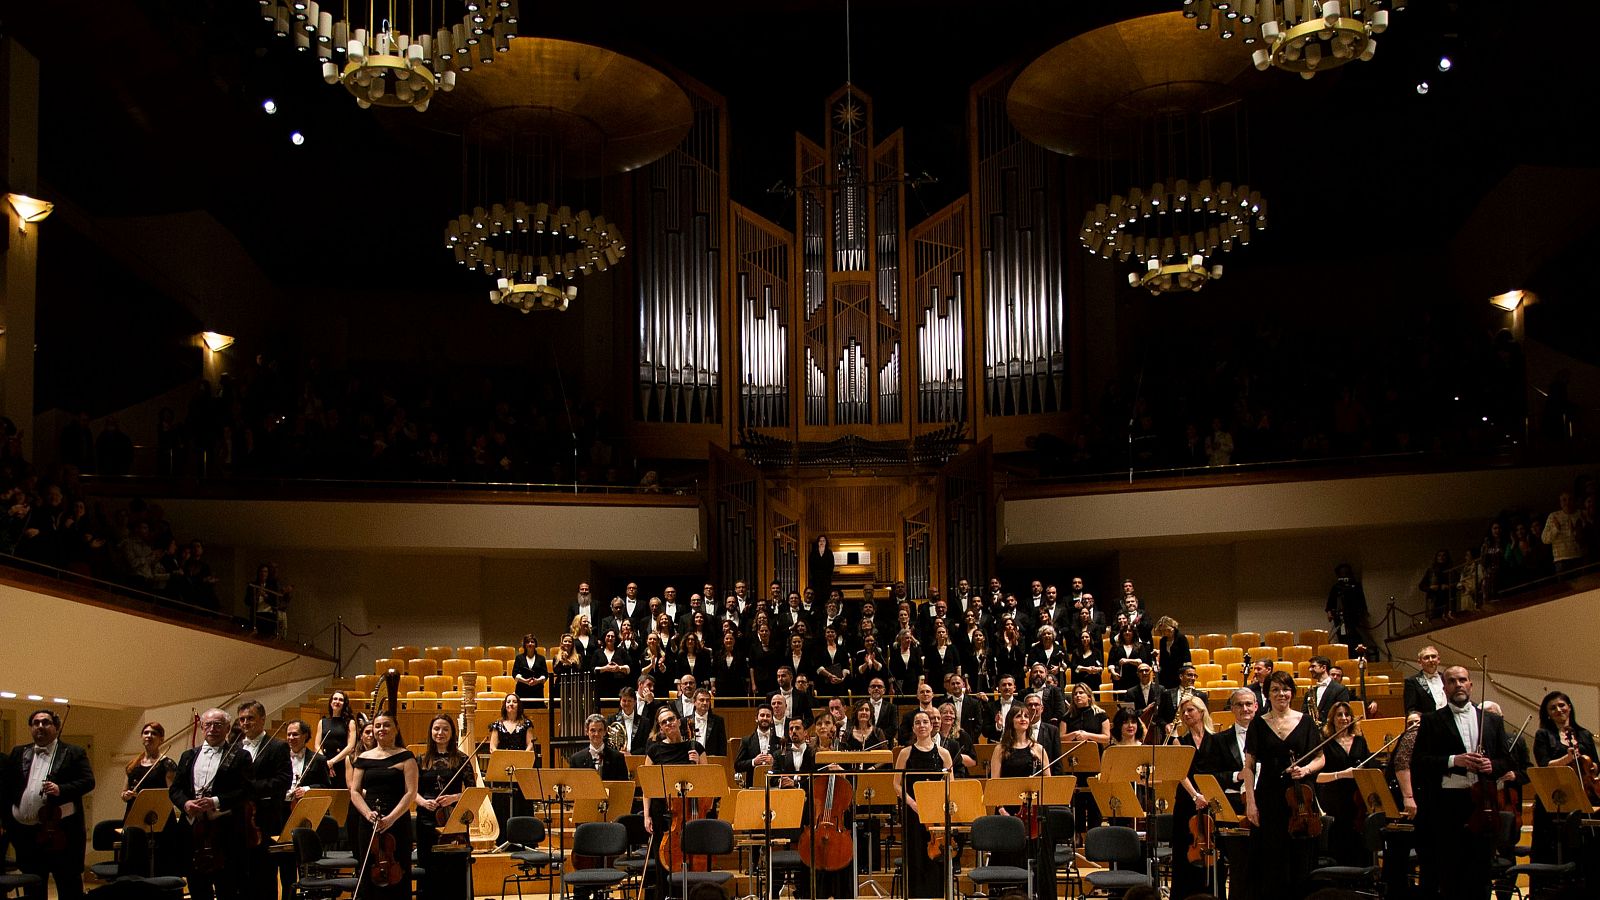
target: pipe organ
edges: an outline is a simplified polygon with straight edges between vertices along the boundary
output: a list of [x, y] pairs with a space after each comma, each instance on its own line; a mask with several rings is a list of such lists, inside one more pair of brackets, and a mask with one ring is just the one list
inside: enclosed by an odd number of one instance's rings
[[634, 259], [638, 293], [638, 363], [636, 407], [640, 421], [670, 423], [714, 423], [722, 421], [720, 309], [726, 193], [724, 113], [719, 104], [690, 90], [695, 123], [677, 148], [643, 169], [634, 182], [638, 253]]
[[[721, 98], [694, 86], [695, 126], [676, 150], [633, 175], [639, 344], [634, 421], [647, 424], [712, 426], [702, 431], [645, 431], [654, 438], [689, 434], [726, 445], [820, 447], [842, 440], [864, 441], [915, 461], [918, 442], [963, 442], [992, 435], [1012, 442], [1053, 424], [1018, 418], [1061, 415], [1071, 409], [1065, 286], [1066, 244], [1074, 237], [1063, 225], [1061, 170], [1055, 156], [1020, 137], [1005, 116], [1005, 76], [976, 85], [970, 96], [972, 191], [908, 229], [902, 133], [875, 142], [872, 99], [849, 84], [827, 98], [821, 141], [795, 134], [792, 231], [728, 199], [727, 124]], [[766, 465], [820, 465], [823, 452], [765, 453]]]

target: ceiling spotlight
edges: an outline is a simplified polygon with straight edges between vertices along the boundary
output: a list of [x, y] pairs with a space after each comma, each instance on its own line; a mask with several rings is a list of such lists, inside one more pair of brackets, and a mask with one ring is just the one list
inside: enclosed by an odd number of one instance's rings
[[232, 346], [235, 341], [235, 337], [215, 332], [207, 331], [200, 334], [201, 340], [208, 350], [215, 353], [225, 350]]
[[30, 701], [41, 701], [44, 699], [42, 695], [34, 694], [29, 694], [26, 698]]
[[275, 115], [278, 110], [277, 105], [273, 99], [269, 98], [263, 101], [262, 106], [263, 111], [268, 115]]
[[1430, 84], [1426, 81], [1421, 81], [1416, 86], [1416, 92], [1420, 95], [1426, 95], [1430, 89]]
[[1437, 64], [1439, 72], [1448, 72], [1452, 69], [1453, 63], [1449, 56], [1441, 56]]
[[305, 137], [300, 131], [291, 132], [290, 139], [293, 144], [297, 146], [303, 145], [305, 142]]
[[18, 696], [15, 692], [7, 691], [0, 691], [0, 699], [14, 699]]

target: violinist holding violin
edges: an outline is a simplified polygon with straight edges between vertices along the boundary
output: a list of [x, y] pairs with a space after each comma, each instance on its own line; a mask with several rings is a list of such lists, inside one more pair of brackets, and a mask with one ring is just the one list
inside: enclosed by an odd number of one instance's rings
[[238, 704], [235, 720], [240, 730], [239, 749], [248, 755], [249, 802], [253, 805], [256, 834], [247, 839], [247, 875], [241, 887], [241, 895], [259, 900], [277, 900], [273, 874], [277, 868], [270, 854], [271, 843], [282, 829], [289, 812], [285, 797], [293, 778], [288, 745], [265, 731], [266, 717], [264, 705], [252, 699]]
[[418, 790], [419, 768], [415, 757], [401, 742], [398, 725], [393, 713], [386, 710], [375, 717], [373, 727], [376, 747], [361, 753], [353, 762], [350, 780], [352, 845], [359, 859], [366, 859], [366, 867], [359, 875], [359, 896], [366, 898], [408, 898], [411, 892], [409, 871], [412, 852], [412, 834], [410, 810]]
[[[1572, 766], [1578, 769], [1581, 782], [1587, 782], [1583, 775], [1586, 769], [1592, 778], [1595, 773], [1597, 755], [1594, 735], [1576, 722], [1571, 700], [1563, 691], [1552, 691], [1545, 696], [1540, 707], [1538, 732], [1534, 735], [1533, 746], [1534, 761], [1539, 766]], [[1542, 802], [1535, 802], [1533, 814], [1532, 862], [1557, 863], [1558, 824], [1554, 815], [1545, 809]]]
[[[1291, 708], [1295, 689], [1293, 678], [1285, 671], [1273, 671], [1266, 681], [1269, 709], [1252, 720], [1246, 735], [1245, 757], [1241, 769], [1244, 776], [1245, 817], [1253, 828], [1249, 848], [1251, 897], [1301, 896], [1315, 857], [1316, 841], [1309, 837], [1292, 837], [1290, 831], [1292, 812], [1317, 814], [1312, 787], [1301, 780], [1320, 771], [1325, 763], [1320, 754], [1303, 760], [1318, 744], [1318, 734], [1309, 716]], [[1291, 788], [1297, 791], [1295, 808], [1291, 808]]]
[[[655, 713], [656, 741], [649, 745], [645, 755], [651, 765], [709, 764], [705, 748], [697, 741], [684, 739], [681, 728], [681, 720], [673, 705], [658, 706]], [[673, 829], [681, 828], [683, 821], [674, 821], [669, 811], [669, 800], [652, 798], [645, 820], [646, 831], [655, 839], [652, 846], [659, 847]], [[658, 897], [670, 896], [666, 891], [667, 865], [656, 866]]]
[[468, 779], [474, 777], [467, 769], [467, 755], [459, 748], [456, 721], [453, 716], [441, 714], [433, 717], [430, 723], [428, 748], [418, 762], [418, 786], [416, 826], [417, 863], [430, 875], [419, 883], [418, 896], [424, 900], [435, 900], [447, 893], [440, 890], [442, 880], [432, 877], [435, 867], [433, 860], [434, 847], [439, 843], [439, 827], [448, 821]]
[[57, 895], [62, 900], [77, 900], [83, 896], [82, 875], [85, 859], [86, 835], [81, 797], [94, 789], [95, 780], [85, 749], [59, 741], [61, 720], [52, 710], [42, 709], [29, 714], [28, 723], [32, 741], [11, 750], [0, 773], [0, 816], [15, 848], [20, 871], [40, 876], [40, 882], [23, 890], [27, 900], [41, 900], [46, 896], [47, 878], [55, 878]]
[[1207, 797], [1196, 786], [1193, 776], [1203, 774], [1213, 775], [1221, 783], [1232, 774], [1232, 760], [1223, 742], [1232, 736], [1213, 734], [1213, 723], [1205, 700], [1195, 695], [1188, 695], [1178, 705], [1179, 729], [1172, 738], [1178, 744], [1195, 748], [1196, 752], [1174, 802], [1172, 838], [1172, 897], [1185, 897], [1206, 891], [1214, 860], [1209, 857], [1216, 852], [1215, 820], [1211, 815], [1209, 806], [1212, 801], [1227, 803], [1224, 797]]
[[[284, 794], [285, 807], [291, 811], [296, 802], [313, 788], [327, 788], [331, 786], [332, 775], [325, 757], [308, 746], [313, 734], [308, 723], [300, 719], [292, 719], [283, 726], [289, 755], [291, 780]], [[292, 897], [297, 876], [295, 857], [292, 853], [277, 853], [277, 863], [282, 897]]]
[[1482, 787], [1474, 788], [1481, 780], [1489, 786], [1488, 797], [1494, 798], [1493, 784], [1512, 767], [1502, 717], [1483, 711], [1471, 702], [1472, 679], [1465, 667], [1451, 666], [1444, 671], [1445, 707], [1423, 715], [1412, 762], [1413, 785], [1418, 807], [1417, 826], [1424, 896], [1487, 899], [1490, 893], [1490, 873], [1496, 829], [1477, 826], [1475, 795], [1481, 795]]
[[191, 900], [234, 900], [239, 894], [241, 866], [226, 863], [244, 858], [245, 836], [241, 811], [250, 795], [249, 772], [251, 760], [237, 749], [238, 745], [230, 730], [231, 719], [225, 710], [213, 708], [202, 713], [198, 724], [204, 743], [183, 753], [168, 792], [174, 806], [180, 810], [189, 841], [188, 866], [185, 876]]

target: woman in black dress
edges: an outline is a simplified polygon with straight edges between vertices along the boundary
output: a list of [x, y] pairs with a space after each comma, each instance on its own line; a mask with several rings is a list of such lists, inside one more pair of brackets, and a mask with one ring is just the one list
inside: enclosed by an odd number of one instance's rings
[[433, 874], [437, 871], [433, 857], [433, 849], [439, 841], [439, 814], [452, 815], [452, 809], [460, 798], [466, 778], [473, 777], [466, 770], [467, 757], [458, 747], [455, 721], [453, 717], [441, 714], [434, 717], [430, 723], [428, 749], [420, 759], [416, 824], [417, 862], [428, 874], [419, 887], [418, 896], [424, 900], [434, 900], [448, 894], [443, 888], [443, 882]]
[[945, 870], [944, 857], [930, 859], [927, 852], [930, 833], [923, 823], [923, 815], [942, 824], [943, 814], [939, 808], [920, 809], [915, 794], [914, 785], [923, 781], [951, 778], [952, 758], [946, 750], [934, 744], [934, 719], [924, 709], [914, 712], [912, 724], [913, 741], [899, 751], [895, 765], [897, 771], [896, 792], [903, 802], [901, 808], [903, 827], [907, 898], [929, 898], [945, 896]]
[[[387, 711], [374, 718], [373, 727], [376, 746], [353, 759], [350, 777], [352, 844], [359, 860], [367, 860], [367, 869], [360, 873], [359, 889], [363, 897], [402, 900], [411, 896], [410, 870], [413, 840], [410, 813], [419, 782], [419, 769], [414, 755], [404, 747], [395, 718]], [[371, 852], [375, 834], [391, 834], [395, 841], [393, 856], [402, 873], [396, 884], [383, 888], [372, 881], [371, 862], [377, 855]]]
[[808, 554], [807, 567], [808, 581], [807, 586], [812, 589], [816, 598], [827, 598], [832, 590], [835, 567], [831, 543], [827, 535], [819, 535], [814, 545]]
[[1192, 779], [1197, 775], [1210, 774], [1220, 779], [1231, 774], [1231, 759], [1225, 746], [1213, 731], [1213, 724], [1205, 702], [1194, 696], [1189, 696], [1179, 705], [1180, 733], [1176, 739], [1179, 744], [1196, 748], [1196, 752], [1173, 805], [1172, 850], [1172, 897], [1186, 897], [1206, 890], [1212, 874], [1210, 866], [1191, 864], [1187, 858], [1192, 842], [1190, 823], [1198, 810], [1209, 806], [1210, 802], [1228, 803], [1225, 797], [1206, 797]]
[[923, 674], [923, 658], [921, 652], [916, 646], [914, 634], [910, 629], [904, 629], [898, 633], [896, 647], [891, 651], [888, 662], [889, 673], [893, 682], [893, 693], [904, 694], [913, 692]]
[[740, 650], [736, 633], [732, 629], [723, 633], [721, 641], [721, 651], [714, 660], [712, 671], [712, 686], [714, 694], [724, 697], [734, 697], [743, 695], [752, 689], [752, 680], [750, 676], [750, 663]]
[[[989, 777], [1016, 777], [1039, 778], [1050, 762], [1042, 746], [1029, 738], [1031, 719], [1025, 706], [1015, 703], [1011, 708], [1000, 743], [991, 757], [988, 772]], [[1036, 804], [1028, 811], [1034, 819], [1038, 837], [1032, 838], [1035, 897], [1041, 900], [1053, 900], [1056, 896], [1054, 853], [1054, 842], [1048, 827], [1048, 818], [1042, 805]], [[990, 855], [989, 866], [1025, 866], [1026, 853], [997, 853]], [[1012, 815], [1023, 815], [1024, 807], [1019, 804], [1002, 807], [1002, 813]]]
[[346, 760], [357, 753], [357, 739], [360, 728], [356, 726], [347, 694], [341, 690], [334, 690], [328, 702], [327, 711], [318, 723], [315, 739], [316, 746], [328, 763], [331, 786], [335, 788], [347, 788]]
[[530, 705], [534, 705], [544, 697], [544, 687], [549, 673], [546, 658], [538, 652], [536, 635], [530, 633], [524, 635], [522, 640], [523, 654], [514, 659], [510, 673], [516, 681], [515, 692]]
[[1066, 716], [1062, 721], [1067, 732], [1063, 744], [1063, 750], [1081, 741], [1089, 741], [1103, 748], [1111, 742], [1111, 728], [1109, 720], [1103, 710], [1093, 702], [1093, 696], [1088, 686], [1076, 683], [1072, 688]]
[[[1581, 756], [1592, 763], [1599, 758], [1593, 733], [1577, 724], [1570, 697], [1560, 691], [1552, 691], [1545, 696], [1540, 706], [1539, 727], [1533, 742], [1534, 761], [1539, 766], [1572, 766]], [[1534, 862], [1556, 863], [1558, 829], [1555, 816], [1545, 809], [1542, 802], [1536, 802], [1533, 814], [1533, 841], [1532, 858]]]
[[1097, 689], [1101, 683], [1104, 660], [1100, 644], [1087, 629], [1078, 633], [1070, 660], [1073, 674], [1072, 680], [1074, 684], [1082, 684], [1093, 690]]
[[1364, 819], [1354, 769], [1371, 755], [1365, 738], [1360, 733], [1348, 703], [1340, 701], [1331, 705], [1320, 740], [1336, 734], [1323, 748], [1324, 765], [1317, 777], [1317, 796], [1323, 812], [1336, 820], [1327, 835], [1329, 853], [1341, 866], [1366, 866], [1369, 855], [1364, 847]]
[[[1322, 769], [1324, 761], [1320, 753], [1308, 761], [1300, 758], [1315, 748], [1319, 739], [1310, 719], [1290, 707], [1294, 693], [1294, 680], [1284, 671], [1274, 671], [1267, 679], [1269, 710], [1252, 721], [1247, 732], [1243, 764], [1246, 817], [1254, 827], [1250, 839], [1250, 878], [1254, 897], [1291, 898], [1303, 895], [1316, 850], [1315, 839], [1289, 837], [1290, 808], [1285, 793], [1288, 788]], [[1260, 783], [1256, 784], [1255, 767], [1260, 764]]]
[[[503, 701], [501, 718], [489, 726], [489, 749], [491, 753], [496, 750], [530, 750], [531, 722], [526, 716], [521, 699], [514, 694], [508, 694]], [[491, 799], [500, 822], [508, 821], [510, 816], [517, 814], [518, 804], [518, 792], [506, 793], [495, 793]]]
[[[655, 741], [649, 744], [645, 754], [650, 765], [658, 766], [690, 764], [706, 764], [708, 758], [704, 746], [697, 741], [683, 739], [680, 718], [671, 705], [659, 707], [655, 714]], [[659, 849], [661, 840], [672, 826], [667, 802], [662, 799], [651, 799], [645, 821], [646, 832], [652, 836], [650, 847], [652, 855]], [[657, 873], [657, 897], [671, 896], [666, 891], [667, 867], [658, 865], [654, 867]]]
[[162, 752], [161, 746], [165, 736], [164, 727], [161, 723], [152, 721], [145, 724], [141, 731], [142, 753], [130, 761], [125, 769], [126, 785], [121, 797], [125, 803], [125, 813], [130, 809], [138, 791], [148, 789], [166, 790], [169, 786], [169, 777], [176, 767], [174, 762]]
[[601, 702], [608, 698], [618, 696], [621, 687], [633, 685], [636, 675], [634, 662], [628, 653], [618, 647], [618, 633], [606, 630], [601, 637], [601, 643], [591, 654], [588, 660], [589, 670], [595, 673], [595, 686]]
[[702, 637], [697, 632], [691, 631], [683, 635], [681, 651], [674, 661], [672, 678], [676, 681], [686, 674], [693, 676], [697, 685], [706, 683], [711, 680], [713, 673], [713, 659], [704, 646]]

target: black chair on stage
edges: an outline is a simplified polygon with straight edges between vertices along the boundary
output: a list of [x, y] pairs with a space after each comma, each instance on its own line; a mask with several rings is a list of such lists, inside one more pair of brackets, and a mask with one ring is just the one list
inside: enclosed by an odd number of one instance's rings
[[1083, 878], [1077, 864], [1076, 847], [1074, 841], [1076, 821], [1072, 806], [1046, 806], [1045, 810], [1047, 826], [1054, 845], [1052, 855], [1058, 877], [1064, 877], [1069, 887], [1068, 897], [1082, 893]]
[[[730, 822], [717, 819], [694, 819], [683, 824], [682, 847], [686, 858], [700, 856], [711, 857], [731, 853], [734, 847], [734, 833]], [[685, 872], [680, 870], [667, 873], [668, 896], [681, 896], [686, 893], [686, 885], [690, 889], [701, 884], [712, 884], [719, 887], [732, 880], [732, 873], [725, 871], [693, 871]]]
[[[124, 874], [122, 865], [118, 860], [116, 853], [121, 836], [122, 820], [114, 819], [97, 821], [93, 827], [90, 836], [91, 848], [96, 851], [113, 853], [112, 861], [91, 864], [87, 869], [97, 880], [109, 882]], [[131, 870], [126, 874], [135, 874]]]
[[1362, 844], [1367, 853], [1367, 865], [1359, 866], [1331, 865], [1321, 866], [1312, 870], [1308, 876], [1312, 882], [1327, 884], [1377, 896], [1382, 875], [1377, 856], [1382, 851], [1384, 843], [1383, 829], [1388, 819], [1383, 813], [1369, 814], [1364, 823]]
[[650, 858], [649, 850], [655, 848], [650, 834], [645, 827], [644, 815], [637, 813], [620, 816], [616, 821], [626, 829], [628, 849], [627, 853], [615, 860], [613, 865], [628, 874], [630, 882], [645, 878], [654, 870], [655, 861]]
[[41, 880], [37, 874], [5, 873], [0, 875], [0, 896], [10, 897], [13, 892], [24, 890], [40, 884]]
[[[974, 820], [971, 832], [971, 847], [981, 853], [1007, 853], [1022, 854], [1026, 859], [1029, 841], [1026, 826], [1020, 817], [1008, 815], [983, 815]], [[1034, 896], [1032, 860], [1028, 859], [1025, 867], [1002, 865], [980, 865], [968, 870], [967, 877], [974, 885], [984, 888], [998, 884], [1017, 884], [1026, 886], [1026, 897]], [[987, 890], [981, 896], [990, 896]]]
[[322, 900], [336, 897], [343, 893], [355, 893], [359, 878], [354, 875], [338, 875], [337, 869], [323, 866], [324, 852], [320, 838], [315, 830], [303, 827], [292, 830], [291, 838], [296, 860], [296, 894], [304, 900]]
[[618, 822], [588, 822], [579, 825], [574, 833], [571, 848], [571, 854], [599, 858], [600, 866], [567, 872], [562, 875], [563, 892], [570, 888], [608, 894], [611, 889], [629, 878], [628, 873], [611, 865], [611, 861], [627, 852], [627, 829]]
[[1085, 837], [1084, 857], [1091, 862], [1108, 864], [1108, 868], [1086, 873], [1084, 877], [1095, 890], [1103, 890], [1118, 897], [1129, 887], [1144, 885], [1152, 886], [1154, 881], [1151, 875], [1136, 868], [1144, 865], [1145, 857], [1138, 833], [1132, 828], [1124, 826], [1099, 826], [1089, 830]]
[[1531, 896], [1535, 896], [1554, 887], [1569, 883], [1581, 877], [1579, 858], [1582, 844], [1582, 813], [1574, 812], [1555, 821], [1558, 830], [1556, 846], [1557, 862], [1553, 863], [1528, 862], [1511, 866], [1504, 871], [1504, 881], [1516, 890], [1518, 897], [1524, 896], [1518, 883], [1520, 876], [1528, 876]]
[[529, 816], [517, 816], [509, 819], [502, 833], [502, 840], [513, 849], [508, 855], [515, 864], [517, 870], [503, 877], [501, 897], [506, 897], [506, 884], [515, 884], [518, 889], [518, 898], [522, 898], [522, 884], [543, 881], [552, 885], [565, 857], [559, 850], [539, 849], [546, 836], [545, 826], [542, 820]]

